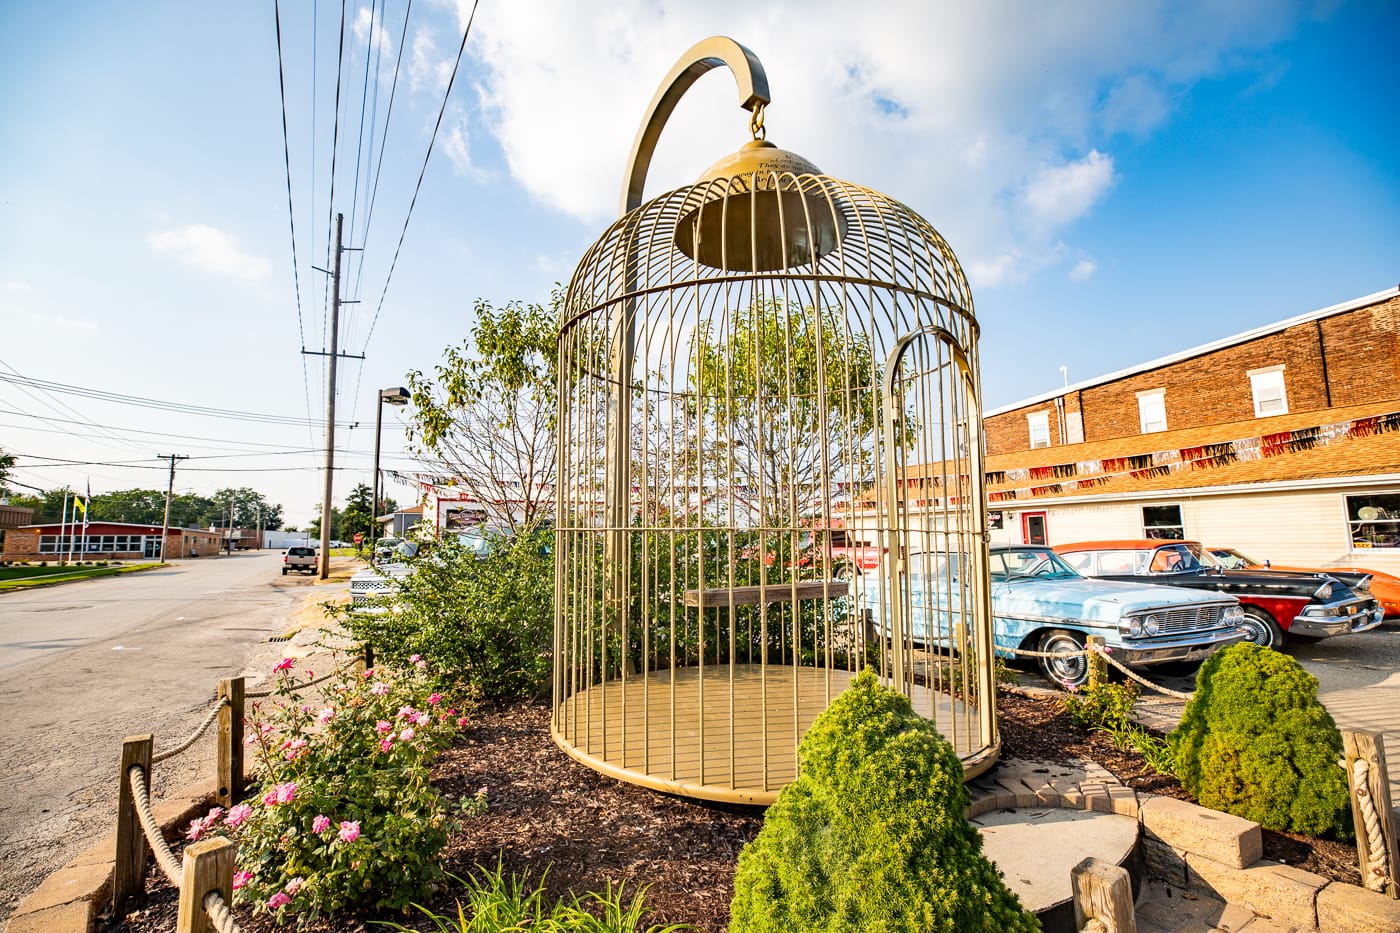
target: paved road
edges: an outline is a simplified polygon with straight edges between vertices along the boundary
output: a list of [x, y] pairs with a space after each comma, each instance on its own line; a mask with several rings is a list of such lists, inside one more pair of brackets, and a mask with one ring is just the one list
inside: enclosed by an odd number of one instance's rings
[[[9, 915], [20, 898], [112, 826], [121, 739], [128, 734], [152, 733], [159, 751], [182, 742], [205, 717], [219, 680], [244, 675], [250, 690], [267, 681], [281, 648], [267, 639], [284, 633], [293, 614], [314, 594], [331, 593], [305, 575], [280, 576], [280, 551], [177, 562], [166, 569], [0, 594], [0, 784], [0, 922]], [[212, 776], [213, 738], [212, 729], [195, 747], [155, 769], [154, 792], [170, 792]]]

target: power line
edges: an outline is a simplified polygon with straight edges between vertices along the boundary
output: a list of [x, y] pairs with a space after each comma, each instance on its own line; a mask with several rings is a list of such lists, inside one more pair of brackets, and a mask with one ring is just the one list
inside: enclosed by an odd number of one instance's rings
[[470, 33], [479, 0], [474, 0], [444, 97], [415, 188], [379, 301], [364, 343], [366, 350], [371, 339], [389, 287], [426, 171], [455, 81]]
[[[305, 349], [304, 323], [299, 281], [299, 266], [297, 254], [290, 158], [283, 51], [280, 17], [280, 0], [274, 0], [274, 7], [279, 73], [279, 87], [284, 145], [284, 161], [286, 172], [292, 263], [293, 269], [300, 348]], [[309, 423], [311, 412], [309, 397], [309, 381], [305, 356], [300, 356], [303, 379], [305, 406]]]
[[[0, 381], [20, 386], [30, 386], [35, 388], [141, 407], [235, 420], [274, 424], [305, 425], [309, 420], [289, 416], [230, 410], [150, 399], [36, 379], [15, 374], [0, 373]], [[341, 427], [354, 427], [343, 423]]]

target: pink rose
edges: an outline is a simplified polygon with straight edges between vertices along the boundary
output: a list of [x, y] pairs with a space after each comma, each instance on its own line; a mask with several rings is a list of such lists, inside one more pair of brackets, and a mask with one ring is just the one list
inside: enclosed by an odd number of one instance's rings
[[332, 707], [326, 707], [317, 715], [317, 721], [322, 724], [327, 724], [335, 717], [335, 709]]
[[399, 736], [400, 741], [405, 741], [403, 742], [411, 741], [415, 736], [415, 730], [410, 727], [402, 730]]
[[186, 838], [190, 841], [198, 841], [207, 827], [205, 820], [197, 818], [190, 823], [186, 833]]
[[312, 828], [314, 832], [318, 834], [326, 831], [330, 827], [331, 823], [330, 819], [324, 815], [318, 814], [313, 820]]
[[458, 728], [465, 728], [468, 722], [467, 718], [464, 716], [458, 718], [457, 723]]
[[409, 661], [413, 663], [417, 663], [421, 659], [421, 655], [415, 653], [415, 654], [410, 655]]
[[377, 682], [370, 688], [370, 692], [374, 695], [380, 695], [380, 696], [388, 694], [392, 688], [389, 683], [381, 681], [382, 682]]
[[393, 726], [390, 722], [381, 720], [376, 723], [376, 731], [380, 733], [386, 733], [392, 731]]
[[295, 663], [292, 658], [283, 658], [274, 668], [274, 672], [279, 672], [290, 669]]
[[232, 885], [234, 890], [242, 889], [253, 877], [252, 873], [248, 871], [239, 871], [234, 873], [232, 880]]
[[305, 879], [301, 877], [295, 877], [287, 882], [284, 889], [288, 895], [295, 896], [305, 883]]
[[441, 702], [442, 698], [441, 694], [437, 693], [431, 693], [427, 700], [430, 705], [437, 705]]
[[417, 714], [410, 719], [414, 724], [419, 726], [426, 725], [430, 722], [431, 718], [429, 714], [425, 712]]
[[386, 737], [381, 740], [380, 745], [381, 751], [386, 752], [390, 751], [392, 747], [393, 741], [392, 737]]
[[266, 806], [274, 806], [277, 802], [277, 788], [273, 787], [266, 791], [262, 798], [262, 803]]
[[279, 804], [285, 804], [293, 801], [297, 785], [293, 781], [276, 786], [276, 802]]
[[279, 891], [270, 898], [267, 903], [268, 909], [273, 910], [279, 909], [291, 903], [291, 898], [285, 893]]
[[362, 675], [364, 679], [369, 679], [373, 677], [375, 672], [374, 669], [370, 668], [365, 670]]
[[413, 717], [416, 713], [413, 707], [405, 705], [398, 710], [396, 718]]
[[244, 804], [240, 804], [231, 808], [224, 819], [224, 823], [231, 828], [236, 828], [244, 822], [251, 816], [252, 810], [251, 806]]
[[360, 825], [358, 821], [342, 821], [339, 825], [339, 840], [347, 844], [355, 842], [359, 837], [361, 833]]

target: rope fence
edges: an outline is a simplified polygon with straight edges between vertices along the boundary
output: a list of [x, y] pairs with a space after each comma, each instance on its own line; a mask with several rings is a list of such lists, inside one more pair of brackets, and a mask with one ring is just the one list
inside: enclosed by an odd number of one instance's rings
[[[113, 887], [113, 917], [121, 917], [132, 906], [144, 903], [147, 863], [151, 857], [180, 894], [176, 933], [241, 933], [229, 906], [238, 845], [223, 837], [196, 842], [185, 849], [182, 864], [166, 840], [153, 811], [150, 793], [152, 765], [171, 759], [192, 747], [217, 721], [218, 725], [216, 800], [225, 810], [237, 804], [247, 784], [243, 758], [245, 701], [272, 696], [276, 690], [247, 693], [243, 677], [220, 681], [216, 699], [201, 724], [180, 744], [159, 754], [153, 753], [153, 735], [129, 736], [123, 741], [119, 774], [118, 812]], [[329, 680], [353, 668], [367, 669], [373, 666], [373, 655], [367, 645], [362, 656], [318, 678], [292, 686], [298, 692]]]
[[1092, 637], [1085, 649], [1079, 651], [1045, 652], [1014, 648], [998, 648], [1010, 652], [1018, 657], [1067, 660], [1084, 657], [1091, 658], [1091, 666], [1097, 658], [1122, 672], [1128, 678], [1153, 691], [1175, 698], [1189, 701], [1194, 697], [1194, 693], [1176, 691], [1148, 680], [1113, 658], [1110, 648]]

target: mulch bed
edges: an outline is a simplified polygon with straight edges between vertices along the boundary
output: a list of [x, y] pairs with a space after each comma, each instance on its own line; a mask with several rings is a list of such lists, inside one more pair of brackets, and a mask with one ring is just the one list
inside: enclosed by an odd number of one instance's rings
[[[650, 923], [686, 922], [707, 933], [726, 930], [735, 867], [740, 850], [762, 828], [761, 808], [710, 804], [661, 794], [607, 778], [567, 757], [550, 739], [548, 709], [540, 704], [481, 710], [456, 744], [438, 760], [433, 778], [452, 801], [486, 790], [490, 807], [487, 816], [465, 819], [443, 853], [446, 871], [464, 877], [481, 865], [541, 879], [552, 896], [603, 890], [611, 880], [634, 892], [645, 885]], [[999, 697], [999, 721], [1003, 739], [1002, 757], [1050, 762], [1084, 759], [1096, 761], [1127, 785], [1148, 793], [1191, 799], [1176, 780], [1153, 772], [1135, 751], [1117, 749], [1106, 735], [1077, 728], [1054, 699], [1033, 698], [1003, 691]], [[1360, 884], [1355, 848], [1351, 845], [1265, 831], [1263, 856], [1337, 880]], [[152, 865], [146, 907], [112, 928], [127, 933], [164, 933], [174, 928], [178, 893]], [[307, 930], [346, 933], [376, 929], [373, 919], [411, 922], [413, 917], [364, 914], [307, 926]], [[268, 917], [239, 908], [235, 916], [244, 933], [268, 933], [277, 928]], [[452, 886], [447, 886], [427, 904], [439, 914], [456, 914]]]

